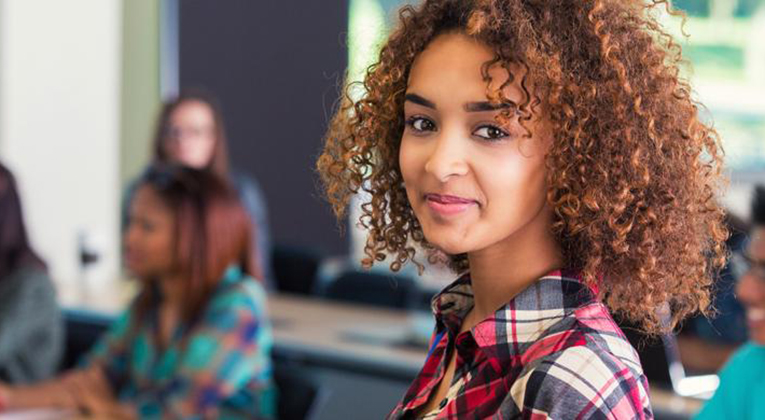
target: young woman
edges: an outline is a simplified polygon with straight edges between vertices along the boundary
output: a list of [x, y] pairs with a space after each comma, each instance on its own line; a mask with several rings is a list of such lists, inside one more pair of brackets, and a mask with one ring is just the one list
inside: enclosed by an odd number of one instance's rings
[[727, 418], [744, 419], [758, 419], [765, 418], [765, 405], [762, 400], [765, 390], [765, 187], [760, 186], [755, 189], [751, 212], [752, 227], [746, 248], [740, 258], [733, 259], [734, 266], [743, 269], [735, 289], [737, 297], [745, 309], [748, 329], [749, 342], [742, 346], [730, 359], [720, 373], [720, 386], [695, 419], [699, 420]]
[[[369, 230], [365, 265], [391, 257], [393, 271], [415, 258], [415, 244], [447, 257], [459, 278], [433, 299], [436, 327], [426, 365], [389, 418], [652, 418], [647, 383], [636, 354], [612, 319], [608, 308], [654, 332], [669, 327], [691, 312], [706, 310], [713, 273], [724, 261], [722, 211], [715, 201], [722, 154], [716, 132], [700, 121], [688, 84], [678, 77], [679, 49], [657, 23], [658, 10], [640, 0], [427, 0], [417, 7], [404, 7], [398, 25], [363, 81], [365, 94], [358, 100], [346, 99], [332, 121], [318, 165], [330, 201], [341, 217], [351, 195], [363, 189], [371, 195], [358, 222]], [[662, 322], [671, 309], [671, 325]]]
[[265, 292], [257, 281], [259, 270], [252, 260], [248, 216], [227, 184], [209, 172], [183, 167], [151, 168], [139, 182], [131, 204], [129, 224], [125, 236], [127, 266], [141, 282], [142, 288], [137, 298], [117, 320], [91, 353], [82, 367], [47, 383], [23, 388], [0, 387], [0, 407], [13, 408], [49, 406], [80, 409], [102, 418], [273, 418], [275, 407], [270, 361], [271, 333], [265, 309]]
[[[222, 179], [228, 180], [235, 189], [251, 218], [256, 243], [254, 247], [254, 258], [263, 271], [265, 285], [270, 286], [272, 282], [272, 277], [270, 260], [271, 254], [270, 231], [268, 221], [266, 201], [258, 184], [254, 179], [229, 168], [227, 140], [221, 108], [216, 99], [210, 94], [200, 90], [185, 90], [176, 98], [165, 103], [159, 115], [152, 147], [154, 163], [177, 164], [188, 166], [193, 168], [210, 170]], [[123, 219], [127, 217], [127, 212], [134, 187], [130, 186], [123, 210]]]
[[0, 381], [18, 384], [33, 382], [49, 378], [56, 372], [63, 346], [63, 326], [54, 288], [44, 262], [31, 247], [27, 235], [19, 196], [14, 176], [4, 165], [0, 164]]

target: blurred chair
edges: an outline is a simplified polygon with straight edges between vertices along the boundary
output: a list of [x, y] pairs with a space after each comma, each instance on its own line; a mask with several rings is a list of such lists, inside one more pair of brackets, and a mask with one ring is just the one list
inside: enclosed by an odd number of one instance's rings
[[68, 309], [63, 311], [65, 327], [65, 342], [64, 353], [60, 368], [62, 371], [76, 367], [81, 358], [92, 348], [102, 334], [105, 333], [112, 321], [111, 317], [93, 313], [88, 311], [74, 310]]
[[273, 248], [272, 257], [272, 265], [276, 282], [277, 291], [308, 295], [313, 293], [316, 281], [317, 271], [322, 259], [319, 253], [310, 248], [293, 246], [277, 245]]
[[283, 420], [312, 420], [317, 418], [321, 407], [326, 399], [327, 392], [311, 377], [299, 368], [274, 360], [274, 378], [278, 391], [278, 419]]
[[327, 298], [349, 302], [404, 309], [412, 308], [417, 302], [419, 295], [419, 289], [417, 284], [412, 278], [405, 276], [374, 273], [353, 270], [345, 272], [327, 285], [323, 295]]

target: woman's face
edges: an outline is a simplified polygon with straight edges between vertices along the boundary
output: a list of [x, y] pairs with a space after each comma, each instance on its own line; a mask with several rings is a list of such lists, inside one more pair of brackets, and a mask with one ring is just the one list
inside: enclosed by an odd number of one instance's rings
[[171, 162], [180, 164], [198, 169], [206, 168], [212, 159], [216, 140], [215, 120], [212, 108], [201, 101], [191, 100], [184, 102], [177, 106], [170, 116], [168, 129], [164, 142], [165, 152]]
[[[408, 198], [429, 242], [451, 255], [478, 251], [519, 238], [533, 224], [550, 224], [546, 201], [545, 154], [550, 142], [546, 125], [537, 120], [526, 123], [534, 137], [523, 137], [526, 132], [514, 117], [507, 125], [499, 125], [495, 118], [501, 111], [487, 101], [487, 82], [483, 79], [481, 69], [484, 63], [494, 58], [494, 52], [486, 46], [463, 34], [449, 33], [436, 37], [414, 62], [409, 78], [404, 111], [407, 123], [402, 137], [399, 160]], [[519, 104], [525, 96], [518, 82], [504, 88], [505, 96]], [[502, 68], [492, 68], [489, 73], [492, 77], [491, 87], [499, 86], [509, 77]], [[513, 69], [519, 80], [519, 69]]]
[[174, 266], [174, 235], [175, 231], [173, 213], [152, 187], [144, 185], [137, 190], [131, 202], [129, 213], [129, 222], [125, 236], [125, 259], [128, 270], [134, 275], [142, 279], [162, 277], [172, 273]]
[[752, 268], [750, 269], [740, 277], [736, 289], [736, 294], [739, 300], [745, 308], [750, 339], [762, 345], [765, 345], [765, 227], [759, 226], [754, 228], [750, 236], [750, 242], [746, 251], [753, 264]]

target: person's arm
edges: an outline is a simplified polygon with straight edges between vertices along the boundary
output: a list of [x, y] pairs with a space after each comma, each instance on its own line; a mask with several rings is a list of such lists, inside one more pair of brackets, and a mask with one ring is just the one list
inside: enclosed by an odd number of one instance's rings
[[109, 330], [92, 349], [80, 368], [69, 371], [52, 380], [35, 385], [15, 387], [0, 383], [0, 406], [4, 409], [49, 408], [79, 409], [92, 414], [117, 418], [123, 418], [133, 411], [130, 408], [119, 404], [115, 397], [113, 378], [120, 376], [125, 365], [127, 339], [132, 311], [128, 309], [111, 325]]
[[55, 292], [52, 285], [44, 272], [32, 270], [25, 270], [20, 273], [16, 273], [13, 278], [3, 279], [8, 282], [0, 293], [0, 366], [9, 363], [18, 363], [16, 358], [20, 352], [35, 352], [36, 362], [44, 366], [40, 371], [49, 375], [57, 362], [61, 343], [52, 342], [44, 349], [28, 348], [32, 336], [45, 332], [45, 337], [51, 337], [51, 341], [60, 340], [62, 327], [58, 306], [55, 300]]
[[75, 372], [71, 372], [61, 377], [39, 384], [28, 386], [18, 386], [14, 387], [6, 384], [0, 383], [0, 407], [3, 410], [11, 410], [29, 408], [45, 407], [58, 408], [69, 408], [76, 409], [78, 406], [73, 394], [65, 385]]
[[135, 413], [132, 407], [120, 404], [114, 397], [100, 365], [93, 365], [88, 368], [70, 371], [52, 380], [35, 385], [11, 387], [0, 383], [0, 406], [4, 410], [14, 410], [36, 408], [55, 408], [79, 410], [98, 416], [119, 419], [128, 419], [135, 418]]
[[142, 389], [136, 397], [136, 407], [139, 413], [145, 412], [162, 413], [162, 417], [183, 418], [193, 415], [214, 415], [221, 403], [240, 390], [257, 376], [267, 374], [264, 368], [268, 366], [266, 349], [270, 340], [267, 327], [260, 322], [264, 314], [262, 302], [239, 292], [233, 292], [215, 298], [202, 319], [189, 333], [187, 344], [179, 358], [179, 364], [172, 378], [150, 389]]

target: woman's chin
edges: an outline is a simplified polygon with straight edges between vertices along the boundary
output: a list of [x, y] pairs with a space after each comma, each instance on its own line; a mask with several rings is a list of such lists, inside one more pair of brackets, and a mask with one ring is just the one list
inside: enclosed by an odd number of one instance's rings
[[449, 256], [463, 254], [469, 252], [470, 248], [466, 244], [464, 240], [458, 240], [450, 238], [435, 238], [438, 240], [431, 240], [426, 237], [426, 238], [430, 244], [434, 246], [441, 252]]
[[750, 330], [749, 334], [750, 338], [751, 341], [760, 346], [765, 346], [765, 331], [754, 331]]
[[125, 268], [127, 273], [130, 278], [136, 279], [140, 279], [149, 277], [152, 275], [146, 269], [138, 264], [133, 265], [131, 264], [126, 264]]

